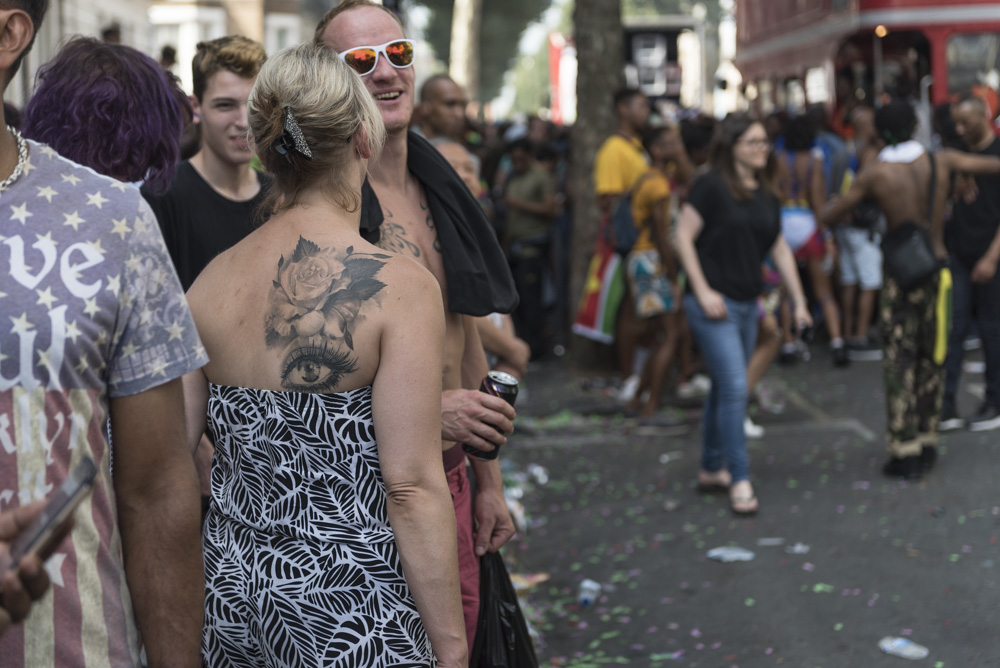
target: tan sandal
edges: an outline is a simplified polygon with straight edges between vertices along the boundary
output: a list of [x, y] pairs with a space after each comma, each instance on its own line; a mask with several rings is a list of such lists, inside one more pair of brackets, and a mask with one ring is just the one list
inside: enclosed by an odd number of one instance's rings
[[730, 507], [732, 512], [738, 516], [755, 516], [759, 508], [759, 503], [756, 496], [735, 496], [730, 498]]
[[704, 493], [716, 493], [729, 490], [731, 483], [731, 479], [727, 471], [722, 470], [714, 473], [710, 473], [705, 471], [699, 471], [697, 478], [697, 487], [699, 492]]

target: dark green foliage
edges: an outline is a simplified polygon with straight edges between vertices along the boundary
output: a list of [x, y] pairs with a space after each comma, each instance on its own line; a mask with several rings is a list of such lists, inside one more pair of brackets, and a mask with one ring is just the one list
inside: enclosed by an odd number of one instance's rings
[[[483, 0], [480, 39], [480, 99], [491, 100], [498, 95], [503, 82], [503, 77], [516, 55], [521, 34], [531, 22], [539, 18], [550, 5], [550, 0]], [[419, 0], [432, 14], [426, 30], [426, 38], [434, 48], [439, 59], [446, 63], [449, 59], [453, 5], [453, 0]]]

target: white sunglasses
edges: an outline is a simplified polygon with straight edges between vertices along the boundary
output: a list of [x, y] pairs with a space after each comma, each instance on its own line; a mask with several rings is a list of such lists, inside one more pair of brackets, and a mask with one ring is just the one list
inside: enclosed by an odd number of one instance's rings
[[368, 75], [375, 70], [378, 62], [379, 54], [383, 55], [392, 66], [397, 69], [404, 69], [413, 65], [413, 43], [406, 39], [397, 39], [378, 46], [360, 46], [349, 49], [339, 54], [340, 58], [362, 76]]

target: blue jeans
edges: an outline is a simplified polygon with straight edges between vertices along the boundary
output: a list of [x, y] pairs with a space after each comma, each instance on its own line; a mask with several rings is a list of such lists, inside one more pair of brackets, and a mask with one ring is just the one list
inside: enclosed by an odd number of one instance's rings
[[953, 256], [950, 263], [952, 278], [952, 326], [949, 337], [945, 369], [944, 404], [954, 406], [956, 393], [961, 374], [964, 351], [963, 344], [974, 317], [978, 327], [985, 363], [985, 402], [993, 406], [1000, 407], [1000, 271], [996, 272], [992, 280], [987, 283], [972, 283], [971, 278], [971, 268]]
[[758, 327], [758, 313], [756, 301], [736, 301], [724, 296], [728, 314], [723, 320], [708, 319], [694, 295], [688, 294], [683, 300], [689, 324], [695, 336], [712, 380], [712, 387], [703, 409], [703, 447], [701, 468], [708, 472], [718, 472], [726, 463], [734, 483], [749, 479], [749, 465], [744, 428], [748, 396], [746, 369], [755, 346]]

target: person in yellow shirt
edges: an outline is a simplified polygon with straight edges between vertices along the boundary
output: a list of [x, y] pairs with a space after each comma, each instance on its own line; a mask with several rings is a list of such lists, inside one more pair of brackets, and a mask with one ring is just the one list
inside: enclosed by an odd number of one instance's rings
[[[594, 171], [595, 194], [602, 218], [602, 225], [606, 225], [614, 204], [621, 197], [629, 193], [637, 180], [650, 169], [639, 137], [650, 116], [650, 105], [648, 100], [638, 89], [621, 89], [614, 94], [614, 104], [618, 121], [618, 131], [603, 142], [595, 158]], [[631, 295], [626, 293], [619, 310], [615, 336], [617, 347], [619, 368], [623, 382], [622, 398], [630, 399], [638, 386], [639, 378], [633, 374], [633, 361], [637, 339], [637, 327]]]
[[[659, 127], [649, 133], [644, 142], [653, 166], [636, 181], [632, 196], [632, 214], [639, 236], [625, 263], [629, 286], [634, 299], [634, 314], [639, 319], [648, 320], [656, 343], [643, 368], [638, 391], [629, 403], [629, 409], [637, 411], [641, 424], [659, 424], [666, 427], [665, 422], [676, 423], [657, 412], [670, 367], [676, 353], [681, 330], [680, 299], [677, 264], [670, 241], [670, 231], [672, 219], [671, 186], [667, 174], [672, 160], [683, 148], [678, 130], [670, 127]], [[649, 390], [646, 400], [641, 398], [643, 388]]]

